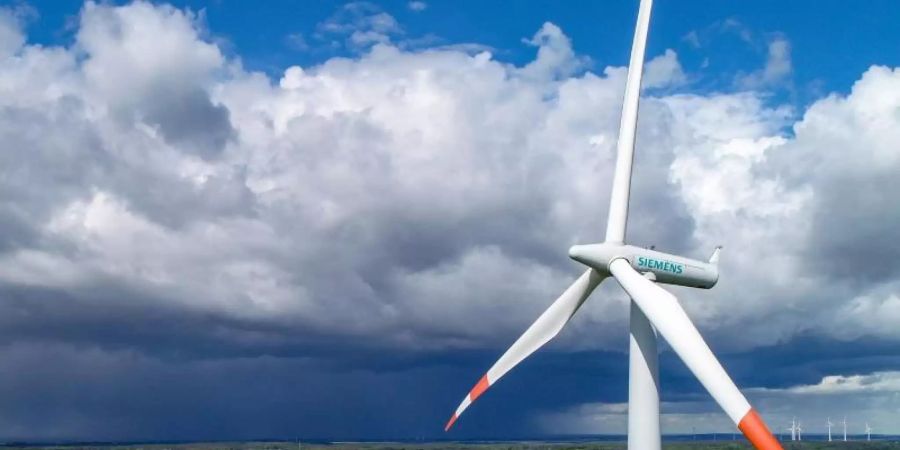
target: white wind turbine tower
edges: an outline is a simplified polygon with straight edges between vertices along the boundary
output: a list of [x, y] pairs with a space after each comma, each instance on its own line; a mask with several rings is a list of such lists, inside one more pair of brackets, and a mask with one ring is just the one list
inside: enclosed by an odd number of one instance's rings
[[797, 424], [797, 440], [800, 441], [802, 440], [802, 422], [798, 421]]
[[866, 423], [865, 426], [865, 430], [867, 437], [867, 441], [870, 441], [871, 439], [871, 433], [872, 429], [870, 427], [868, 423]]
[[631, 298], [630, 323], [628, 449], [633, 450], [661, 450], [659, 408], [657, 334], [661, 335], [754, 447], [763, 450], [780, 450], [781, 446], [720, 364], [675, 297], [656, 283], [661, 283], [707, 289], [715, 285], [718, 279], [719, 247], [706, 262], [625, 244], [625, 240], [641, 79], [652, 0], [641, 0], [631, 54], [617, 145], [617, 157], [611, 195], [605, 242], [570, 247], [569, 256], [589, 268], [554, 301], [482, 377], [464, 398], [447, 423], [445, 430], [449, 430], [467, 408], [492, 385], [523, 360], [556, 336], [598, 285], [607, 277], [613, 277]]
[[847, 424], [846, 417], [845, 415], [842, 422], [843, 426], [843, 441], [846, 442], [847, 440]]
[[791, 432], [791, 441], [796, 441], [796, 433], [797, 429], [796, 420], [795, 418], [792, 418], [792, 423], [790, 428], [787, 429]]
[[828, 441], [831, 442], [832, 442], [832, 427], [834, 424], [830, 421], [830, 417], [829, 416], [826, 420], [826, 422], [828, 429]]

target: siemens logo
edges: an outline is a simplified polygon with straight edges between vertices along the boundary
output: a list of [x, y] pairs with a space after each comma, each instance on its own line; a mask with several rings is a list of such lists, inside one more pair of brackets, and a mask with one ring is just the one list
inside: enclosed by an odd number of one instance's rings
[[638, 257], [637, 260], [639, 267], [669, 272], [675, 274], [680, 274], [684, 272], [684, 267], [682, 264], [678, 264], [668, 261], [657, 260], [652, 258], [642, 257]]

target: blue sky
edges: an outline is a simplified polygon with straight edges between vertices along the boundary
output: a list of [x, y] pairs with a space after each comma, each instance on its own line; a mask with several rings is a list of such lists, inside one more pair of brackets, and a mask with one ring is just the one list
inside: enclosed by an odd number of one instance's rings
[[[624, 75], [637, 2], [249, 2], [10, 2], [0, 13], [0, 292], [0, 440], [522, 438], [594, 433], [623, 434], [627, 394], [627, 300], [613, 281], [604, 284], [557, 339], [503, 378], [445, 435], [442, 425], [472, 384], [582, 269], [565, 256], [568, 245], [599, 240], [605, 221]], [[724, 243], [721, 281], [711, 292], [672, 288], [739, 386], [777, 431], [800, 416], [811, 433], [823, 432], [825, 418], [852, 414], [851, 434], [866, 420], [880, 433], [900, 433], [900, 251], [894, 177], [900, 170], [900, 76], [896, 2], [681, 2], [657, 0], [651, 26], [628, 241], [698, 258]], [[731, 432], [730, 423], [676, 357], [662, 345], [663, 431]]]
[[[648, 55], [656, 55], [668, 48], [676, 49], [685, 68], [701, 77], [694, 89], [725, 89], [735, 71], [752, 71], [765, 62], [765, 41], [775, 34], [783, 35], [791, 44], [798, 101], [807, 102], [829, 92], [846, 92], [859, 75], [872, 64], [896, 65], [900, 56], [900, 40], [891, 37], [897, 32], [894, 20], [899, 7], [892, 1], [871, 1], [848, 8], [845, 2], [833, 0], [813, 3], [768, 1], [752, 2], [724, 2], [714, 1], [658, 2], [648, 46]], [[417, 40], [428, 37], [427, 45], [441, 44], [478, 43], [493, 48], [498, 59], [518, 64], [531, 60], [534, 49], [521, 43], [547, 20], [561, 27], [572, 40], [575, 51], [592, 59], [594, 68], [627, 63], [635, 10], [630, 2], [527, 2], [513, 6], [480, 1], [429, 2], [423, 11], [413, 11], [405, 1], [378, 3], [378, 7], [395, 17], [405, 32], [400, 39]], [[224, 1], [177, 1], [169, 3], [205, 13], [207, 26], [214, 37], [226, 41], [226, 50], [241, 58], [249, 69], [275, 74], [293, 64], [313, 65], [335, 55], [346, 55], [346, 49], [333, 49], [314, 38], [317, 25], [331, 18], [344, 3], [335, 1], [307, 2], [276, 0], [250, 5], [244, 2]], [[70, 43], [73, 33], [66, 27], [80, 12], [81, 2], [30, 2], [39, 11], [39, 18], [29, 24], [29, 35], [36, 43]], [[300, 33], [310, 48], [302, 50], [291, 44], [288, 36]], [[693, 46], [687, 36], [694, 31], [702, 38], [700, 49]], [[722, 32], [722, 23], [731, 19], [741, 25]], [[700, 70], [705, 60], [709, 59], [709, 69]]]

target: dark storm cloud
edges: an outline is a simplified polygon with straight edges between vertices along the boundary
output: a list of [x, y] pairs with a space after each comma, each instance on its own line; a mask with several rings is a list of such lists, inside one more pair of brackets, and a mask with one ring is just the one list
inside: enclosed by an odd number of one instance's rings
[[824, 273], [839, 279], [845, 279], [859, 285], [895, 280], [900, 273], [900, 226], [900, 208], [887, 206], [897, 203], [895, 194], [899, 164], [886, 167], [875, 167], [865, 173], [843, 173], [829, 179], [816, 191], [820, 194], [816, 202], [814, 220], [809, 243], [809, 257], [813, 265]]
[[[88, 347], [31, 344], [7, 347], [0, 370], [2, 398], [7, 405], [0, 419], [7, 428], [4, 438], [25, 440], [220, 439], [296, 438], [325, 439], [399, 436], [408, 430], [432, 428], [429, 419], [439, 424], [434, 406], [423, 403], [421, 398], [435, 398], [434, 386], [420, 381], [441, 379], [441, 374], [431, 369], [417, 369], [385, 375], [365, 371], [331, 372], [305, 359], [254, 358], [195, 361], [173, 364], [125, 351], [102, 351]], [[17, 374], [25, 370], [31, 375], [26, 379]]]
[[[0, 369], [0, 393], [10, 407], [0, 413], [0, 421], [7, 425], [6, 439], [34, 440], [207, 439], [301, 438], [306, 439], [340, 439], [443, 438], [442, 424], [452, 406], [448, 396], [480, 364], [494, 356], [485, 353], [475, 358], [454, 359], [387, 371], [359, 370], [334, 370], [310, 358], [253, 357], [183, 361], [177, 364], [125, 350], [102, 350], [88, 346], [33, 343], [7, 346]], [[529, 420], [529, 411], [535, 404], [553, 408], [584, 400], [584, 390], [592, 392], [587, 399], [602, 396], [619, 397], [624, 385], [624, 357], [620, 354], [581, 353], [573, 355], [541, 355], [508, 383], [499, 384], [466, 421], [465, 436], [496, 436], [498, 428], [519, 435]], [[45, 424], [42, 432], [35, 432], [35, 424]], [[22, 370], [31, 374], [27, 379], [18, 375]]]
[[245, 174], [239, 169], [209, 176], [202, 184], [198, 185], [168, 172], [141, 165], [130, 166], [120, 165], [100, 184], [106, 188], [119, 192], [130, 208], [150, 218], [155, 222], [168, 227], [179, 229], [213, 217], [224, 219], [251, 218], [257, 213], [256, 196], [247, 188]]
[[[825, 376], [835, 374], [865, 374], [882, 371], [900, 370], [900, 355], [896, 350], [896, 342], [867, 338], [848, 341], [836, 340], [824, 337], [798, 336], [792, 341], [736, 353], [719, 353], [718, 355], [724, 366], [732, 375], [738, 385], [748, 387], [764, 386], [774, 389], [783, 389], [795, 386], [816, 384]], [[663, 396], [669, 400], [686, 399], [690, 398], [708, 400], [705, 390], [675, 355], [668, 351], [661, 356], [660, 371], [663, 376], [664, 391], [669, 394]]]

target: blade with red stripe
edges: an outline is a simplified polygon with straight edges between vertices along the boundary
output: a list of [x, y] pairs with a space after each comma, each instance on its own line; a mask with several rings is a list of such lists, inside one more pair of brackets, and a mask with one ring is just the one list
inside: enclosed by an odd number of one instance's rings
[[590, 268], [583, 274], [556, 300], [551, 305], [513, 344], [475, 385], [462, 401], [446, 425], [445, 431], [450, 429], [462, 413], [470, 405], [492, 385], [510, 370], [557, 335], [592, 292], [606, 276]]

